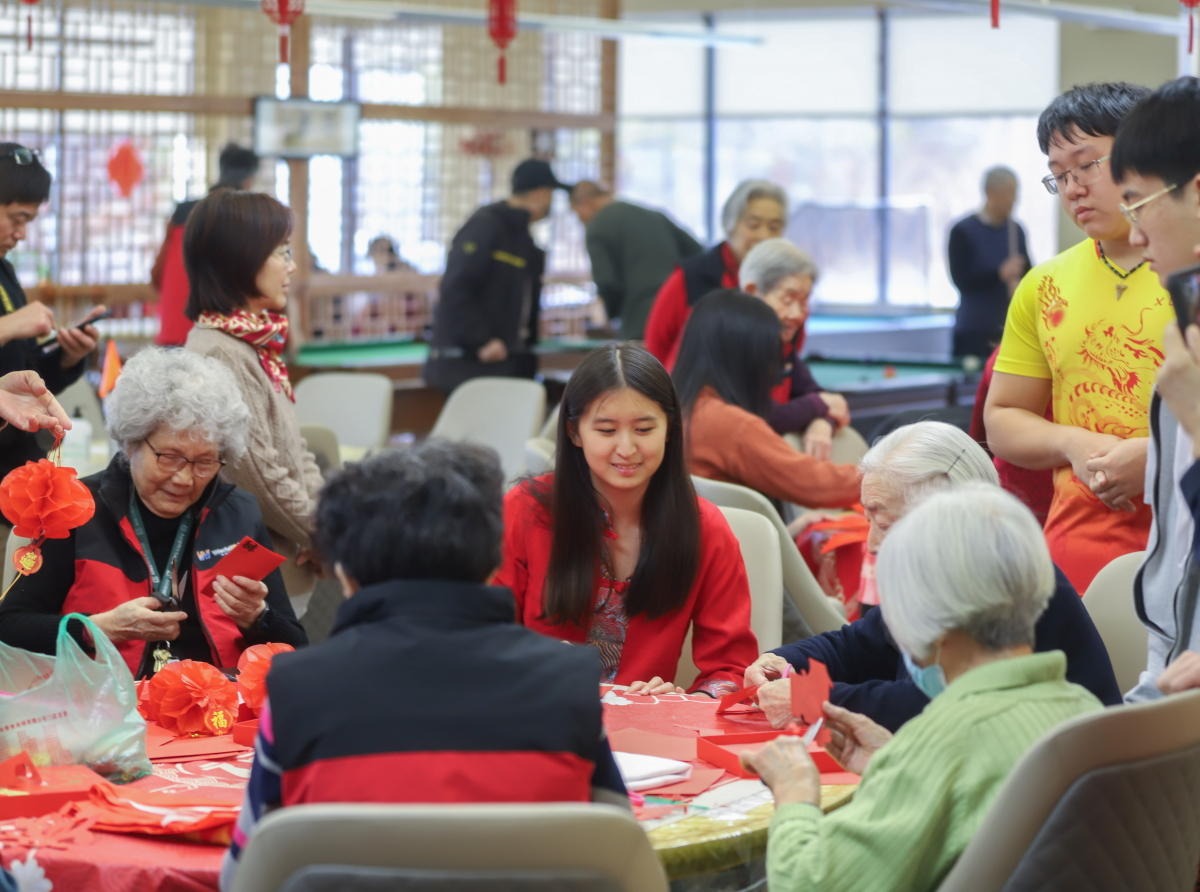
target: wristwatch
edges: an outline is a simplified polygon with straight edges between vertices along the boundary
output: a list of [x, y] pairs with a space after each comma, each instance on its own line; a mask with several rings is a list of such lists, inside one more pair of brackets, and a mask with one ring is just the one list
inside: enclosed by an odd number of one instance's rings
[[260, 615], [255, 624], [255, 629], [260, 632], [266, 632], [269, 626], [272, 613], [270, 605], [264, 602], [264, 607], [263, 611]]

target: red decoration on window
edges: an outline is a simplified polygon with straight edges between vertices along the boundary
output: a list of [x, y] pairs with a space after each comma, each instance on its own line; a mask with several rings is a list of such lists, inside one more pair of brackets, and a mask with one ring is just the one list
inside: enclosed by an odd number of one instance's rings
[[1194, 50], [1195, 12], [1198, 6], [1200, 6], [1200, 0], [1180, 0], [1187, 11], [1189, 26], [1189, 34], [1188, 53], [1191, 54]]
[[505, 50], [516, 34], [517, 27], [516, 18], [516, 0], [489, 0], [488, 13], [488, 32], [491, 39], [501, 51], [498, 62], [498, 84], [506, 84], [506, 61]]
[[107, 167], [110, 180], [117, 186], [123, 198], [129, 198], [134, 188], [141, 183], [145, 175], [145, 169], [139, 153], [134, 145], [127, 140], [116, 147], [110, 154]]
[[304, 12], [305, 0], [262, 0], [262, 11], [274, 22], [279, 26], [280, 64], [287, 64], [289, 60], [289, 47], [290, 25], [296, 21]]
[[[32, 11], [30, 10], [27, 15], [27, 49], [32, 51]], [[36, 5], [39, 0], [22, 0], [23, 3], [30, 6]]]
[[1000, 0], [991, 0], [991, 22], [993, 28], [999, 28], [1000, 8]]

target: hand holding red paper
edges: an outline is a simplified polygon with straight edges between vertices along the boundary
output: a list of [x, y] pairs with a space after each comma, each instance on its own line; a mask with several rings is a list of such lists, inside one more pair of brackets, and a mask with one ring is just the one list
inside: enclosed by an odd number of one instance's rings
[[295, 650], [291, 645], [280, 643], [270, 643], [251, 646], [246, 649], [239, 659], [237, 688], [244, 704], [252, 710], [255, 716], [260, 715], [267, 693], [265, 681], [275, 654]]
[[230, 733], [237, 717], [238, 701], [236, 685], [211, 664], [188, 660], [166, 664], [149, 682], [147, 705], [148, 718], [167, 730], [181, 736], [217, 736]]
[[759, 685], [786, 677], [791, 665], [782, 657], [774, 653], [769, 652], [763, 654], [752, 664], [746, 670], [744, 676], [744, 687]]
[[845, 770], [861, 775], [865, 770], [872, 756], [893, 737], [891, 732], [864, 716], [826, 702], [823, 709], [830, 734], [830, 741], [826, 746], [827, 751]]
[[268, 589], [262, 580], [285, 561], [284, 557], [259, 544], [247, 535], [213, 569], [217, 575], [213, 585], [213, 596], [221, 610], [243, 628], [249, 628], [262, 614]]
[[762, 781], [771, 789], [777, 807], [791, 803], [808, 803], [819, 806], [821, 795], [821, 778], [819, 770], [809, 753], [807, 745], [799, 736], [783, 735], [771, 741], [755, 752], [742, 753], [740, 758], [742, 766], [747, 770], [758, 774]]

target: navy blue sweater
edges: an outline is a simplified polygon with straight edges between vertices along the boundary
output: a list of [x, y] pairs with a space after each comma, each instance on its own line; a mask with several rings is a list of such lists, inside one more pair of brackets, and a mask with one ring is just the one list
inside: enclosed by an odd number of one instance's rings
[[[983, 334], [998, 339], [1003, 334], [1009, 301], [1008, 287], [999, 277], [999, 269], [1010, 253], [1008, 225], [993, 226], [985, 223], [974, 214], [957, 222], [950, 231], [948, 253], [949, 269], [953, 281], [960, 294], [960, 304], [956, 313], [955, 331]], [[1026, 272], [1031, 268], [1024, 230], [1016, 223], [1017, 252], [1026, 258]]]
[[[827, 632], [773, 650], [798, 669], [806, 671], [810, 657], [824, 662], [834, 683], [830, 702], [866, 716], [894, 732], [924, 709], [929, 700], [910, 680], [899, 651], [878, 609], [834, 632]], [[1090, 690], [1105, 706], [1120, 705], [1122, 698], [1107, 651], [1076, 590], [1056, 566], [1057, 587], [1035, 630], [1035, 652], [1062, 650], [1067, 658], [1067, 680]]]

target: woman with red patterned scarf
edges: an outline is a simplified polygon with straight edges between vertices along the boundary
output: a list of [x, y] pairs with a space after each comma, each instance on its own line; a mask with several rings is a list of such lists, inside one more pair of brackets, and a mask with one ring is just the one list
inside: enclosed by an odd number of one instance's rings
[[303, 615], [321, 567], [312, 550], [313, 514], [322, 479], [314, 458], [300, 434], [292, 388], [282, 356], [289, 326], [285, 310], [290, 278], [295, 269], [289, 244], [292, 228], [292, 213], [274, 198], [260, 193], [216, 190], [197, 204], [188, 218], [183, 241], [184, 257], [191, 286], [185, 313], [196, 324], [187, 339], [186, 349], [216, 358], [233, 370], [253, 419], [249, 431], [249, 449], [241, 459], [226, 466], [225, 476], [234, 484], [256, 496], [276, 550], [290, 558], [281, 571], [297, 617]]

